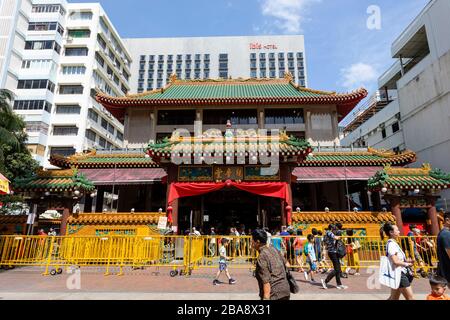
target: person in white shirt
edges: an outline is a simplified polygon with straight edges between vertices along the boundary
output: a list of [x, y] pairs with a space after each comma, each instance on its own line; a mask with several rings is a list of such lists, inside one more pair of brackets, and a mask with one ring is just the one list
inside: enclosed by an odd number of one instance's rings
[[397, 226], [390, 223], [385, 223], [380, 230], [380, 235], [383, 241], [385, 234], [389, 239], [386, 245], [386, 253], [389, 258], [396, 267], [397, 268], [401, 268], [401, 277], [400, 284], [398, 289], [391, 289], [391, 294], [388, 300], [399, 300], [401, 294], [407, 300], [414, 300], [413, 293], [411, 286], [414, 277], [412, 272], [410, 268], [413, 266], [412, 260], [406, 258], [405, 254], [397, 242], [400, 232]]
[[201, 233], [197, 230], [196, 229], [194, 226], [192, 229], [192, 235], [199, 236], [201, 236]]

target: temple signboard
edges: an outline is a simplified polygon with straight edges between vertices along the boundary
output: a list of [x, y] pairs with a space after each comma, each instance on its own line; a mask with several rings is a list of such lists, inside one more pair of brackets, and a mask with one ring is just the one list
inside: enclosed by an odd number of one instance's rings
[[280, 181], [280, 174], [278, 170], [275, 174], [265, 174], [262, 166], [180, 166], [178, 172], [178, 182], [200, 182], [223, 181], [229, 180], [238, 181]]

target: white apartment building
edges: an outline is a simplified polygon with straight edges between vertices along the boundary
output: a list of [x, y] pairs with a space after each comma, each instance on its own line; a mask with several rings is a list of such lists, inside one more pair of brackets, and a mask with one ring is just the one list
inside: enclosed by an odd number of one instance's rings
[[123, 125], [113, 117], [100, 105], [94, 99], [96, 88], [115, 96], [123, 95], [129, 91], [130, 64], [131, 58], [114, 27], [99, 4], [69, 4], [64, 0], [3, 0], [0, 4], [0, 23], [5, 26], [0, 33], [1, 87], [11, 90], [15, 95], [14, 110], [23, 117], [27, 124], [28, 146], [34, 157], [45, 167], [50, 167], [48, 160], [51, 154], [68, 155], [92, 148], [120, 148], [123, 144]]
[[133, 93], [138, 93], [163, 87], [168, 83], [171, 75], [176, 74], [178, 79], [205, 79], [232, 78], [282, 78], [286, 72], [291, 72], [297, 84], [307, 87], [307, 77], [304, 35], [284, 35], [282, 36], [252, 36], [230, 37], [204, 37], [168, 38], [123, 39], [130, 52], [133, 61], [132, 68], [132, 73], [130, 86]]
[[[423, 163], [429, 163], [434, 166], [450, 173], [450, 38], [449, 34], [450, 26], [450, 0], [431, 0], [421, 12], [392, 44], [391, 53], [393, 58], [397, 59], [394, 65], [385, 72], [379, 79], [379, 86], [382, 90], [395, 91], [399, 99], [394, 99], [378, 113], [355, 128], [352, 133], [342, 140], [342, 145], [358, 144], [359, 132], [365, 133], [376, 127], [390, 122], [394, 114], [398, 122], [398, 143], [403, 139], [405, 148], [415, 151], [417, 155], [417, 162], [412, 166], [419, 166]], [[442, 192], [442, 199], [439, 205], [445, 209], [450, 209], [450, 191]], [[371, 142], [373, 146], [381, 145], [384, 140], [388, 139], [389, 132], [386, 132], [386, 138], [378, 137]]]

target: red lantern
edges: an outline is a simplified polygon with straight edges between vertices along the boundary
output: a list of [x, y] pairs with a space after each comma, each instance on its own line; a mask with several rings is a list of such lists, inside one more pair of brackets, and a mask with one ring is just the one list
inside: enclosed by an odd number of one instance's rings
[[225, 182], [227, 187], [231, 187], [232, 183], [232, 181], [230, 180], [226, 180], [226, 182]]
[[286, 205], [286, 210], [287, 212], [291, 212], [292, 211], [292, 207], [288, 205], [287, 207]]
[[170, 213], [172, 213], [173, 209], [173, 207], [172, 206], [168, 206], [167, 208], [167, 212]]

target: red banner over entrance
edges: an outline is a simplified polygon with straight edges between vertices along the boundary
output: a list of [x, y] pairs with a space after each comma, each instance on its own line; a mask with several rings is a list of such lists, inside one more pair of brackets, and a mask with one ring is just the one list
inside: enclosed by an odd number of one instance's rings
[[169, 207], [175, 199], [185, 197], [196, 196], [218, 191], [225, 187], [234, 187], [243, 191], [263, 196], [279, 198], [285, 201], [287, 216], [287, 220], [288, 224], [291, 224], [291, 220], [292, 202], [288, 184], [284, 182], [237, 182], [229, 180], [225, 182], [215, 183], [172, 183], [170, 186], [168, 201]]

